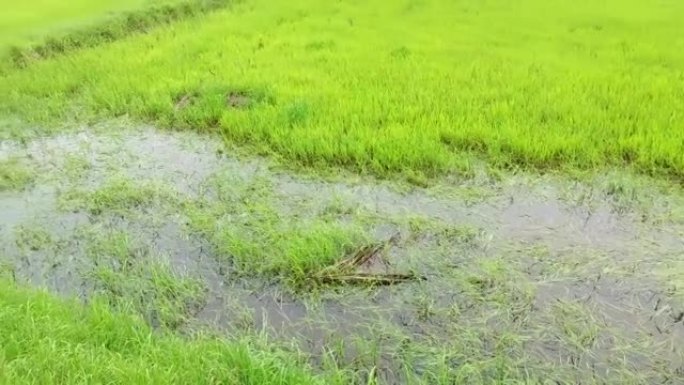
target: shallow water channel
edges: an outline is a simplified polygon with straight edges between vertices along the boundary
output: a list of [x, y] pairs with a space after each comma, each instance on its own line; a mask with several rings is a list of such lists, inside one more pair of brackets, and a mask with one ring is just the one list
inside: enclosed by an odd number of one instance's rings
[[[353, 371], [361, 383], [371, 372], [382, 383], [403, 383], [437, 373], [457, 379], [476, 366], [484, 384], [497, 376], [503, 366], [520, 377], [552, 383], [682, 383], [684, 372], [684, 227], [679, 198], [650, 191], [621, 197], [601, 184], [522, 175], [444, 182], [427, 189], [350, 176], [333, 179], [282, 172], [262, 159], [233, 156], [214, 138], [144, 129], [113, 134], [92, 130], [22, 142], [5, 141], [0, 144], [0, 160], [14, 159], [31, 171], [32, 181], [28, 185], [0, 192], [0, 251], [2, 270], [17, 281], [46, 288], [61, 295], [88, 299], [97, 294], [120, 299], [135, 292], [141, 314], [153, 325], [171, 327], [183, 333], [205, 332], [229, 335], [264, 333], [275, 343], [302, 353], [317, 371], [334, 366]], [[228, 252], [204, 232], [198, 231], [189, 207], [198, 212], [210, 204], [239, 219], [245, 203], [271, 206], [286, 223], [319, 220], [356, 228], [369, 240], [382, 241], [396, 234], [398, 241], [385, 251], [379, 270], [414, 273], [425, 279], [387, 286], [345, 285], [291, 287], [279, 277], [238, 273]], [[229, 188], [233, 201], [221, 200]], [[131, 286], [120, 283], [130, 275]]]

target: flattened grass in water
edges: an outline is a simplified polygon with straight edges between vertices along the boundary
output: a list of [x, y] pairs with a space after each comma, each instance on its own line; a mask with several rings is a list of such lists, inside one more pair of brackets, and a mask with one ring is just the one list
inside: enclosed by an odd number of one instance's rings
[[95, 281], [97, 291], [107, 299], [113, 308], [124, 309], [131, 307], [135, 314], [141, 314], [149, 324], [172, 329], [182, 326], [191, 312], [203, 304], [204, 288], [201, 281], [178, 275], [168, 264], [158, 260], [153, 253], [142, 245], [135, 245], [125, 232], [109, 232], [102, 234], [89, 234], [87, 254], [95, 265], [91, 274]]
[[230, 341], [205, 338], [185, 339], [168, 333], [155, 333], [140, 320], [113, 312], [99, 301], [85, 307], [73, 302], [56, 299], [47, 294], [20, 288], [6, 281], [0, 281], [0, 384], [90, 384], [97, 383], [120, 384], [273, 384], [285, 385], [321, 383], [289, 356], [271, 349], [258, 340]]
[[[249, 181], [242, 181], [227, 173], [213, 177], [209, 187], [217, 190], [218, 200], [184, 198], [165, 186], [150, 182], [137, 182], [123, 176], [114, 176], [95, 188], [82, 188], [65, 191], [60, 198], [60, 206], [62, 210], [82, 211], [94, 216], [106, 216], [117, 215], [123, 218], [135, 218], [144, 210], [154, 207], [186, 216], [191, 230], [197, 232], [212, 244], [221, 262], [228, 262], [242, 275], [279, 278], [297, 286], [305, 285], [309, 277], [315, 272], [345, 257], [366, 240], [363, 229], [355, 224], [329, 220], [325, 218], [307, 218], [299, 213], [282, 213], [277, 206], [281, 201], [272, 194], [273, 186], [259, 178]], [[105, 256], [115, 256], [124, 264], [136, 250], [128, 250], [129, 243], [126, 237], [116, 236], [105, 243], [111, 245], [106, 250]], [[100, 255], [102, 250], [90, 254]]]
[[121, 214], [152, 205], [171, 198], [170, 193], [161, 186], [150, 183], [139, 184], [126, 177], [116, 176], [109, 179], [100, 187], [92, 191], [81, 189], [70, 190], [61, 196], [60, 205], [62, 209], [73, 210], [84, 210], [92, 215], [107, 214]]
[[684, 65], [684, 40], [677, 38], [684, 2], [667, 2], [654, 6], [636, 0], [597, 2], [524, 0], [513, 5], [505, 1], [367, 1], [362, 4], [317, 2], [311, 0], [281, 1], [251, 0], [197, 20], [184, 21], [150, 33], [33, 66], [27, 70], [8, 73], [0, 79], [0, 112], [42, 122], [128, 116], [167, 127], [178, 127], [222, 133], [228, 141], [249, 145], [286, 159], [289, 163], [317, 167], [324, 165], [342, 166], [383, 176], [406, 172], [418, 179], [450, 171], [467, 172], [469, 155], [476, 152], [497, 167], [568, 168], [590, 169], [606, 166], [630, 166], [646, 174], [684, 178], [684, 130], [676, 117], [684, 114], [684, 79], [678, 69]]
[[275, 277], [299, 287], [306, 286], [312, 274], [344, 257], [364, 241], [363, 231], [355, 225], [290, 214], [285, 215], [277, 209], [278, 200], [270, 195], [271, 188], [258, 179], [237, 188], [238, 183], [225, 175], [226, 179], [217, 178], [219, 194], [218, 202], [200, 201], [188, 201], [183, 204], [183, 210], [188, 217], [190, 228], [199, 233], [213, 244], [220, 259], [224, 258], [232, 263], [238, 273], [249, 276]]
[[21, 190], [29, 185], [35, 178], [34, 171], [21, 160], [15, 158], [11, 158], [6, 160], [0, 160], [0, 192], [11, 190]]

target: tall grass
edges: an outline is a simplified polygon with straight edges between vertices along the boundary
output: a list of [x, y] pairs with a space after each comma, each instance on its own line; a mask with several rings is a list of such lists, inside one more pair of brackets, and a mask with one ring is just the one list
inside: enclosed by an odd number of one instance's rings
[[684, 115], [684, 38], [678, 33], [684, 2], [645, 3], [637, 0], [577, 1], [446, 1], [436, 0], [337, 2], [248, 0], [228, 10], [165, 27], [150, 34], [36, 64], [29, 69], [11, 72], [0, 79], [0, 112], [38, 121], [128, 116], [165, 126], [220, 132], [231, 142], [254, 145], [301, 165], [339, 165], [383, 175], [412, 169], [429, 175], [462, 168], [469, 153], [478, 153], [497, 166], [538, 168], [632, 166], [644, 173], [684, 177], [684, 130], [680, 117]]

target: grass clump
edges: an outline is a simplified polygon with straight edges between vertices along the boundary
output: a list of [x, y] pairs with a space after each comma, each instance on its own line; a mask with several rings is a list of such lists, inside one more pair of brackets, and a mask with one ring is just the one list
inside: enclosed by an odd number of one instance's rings
[[26, 251], [38, 251], [47, 249], [54, 245], [56, 241], [51, 233], [46, 229], [40, 226], [34, 225], [32, 226], [19, 226], [15, 231], [15, 241], [18, 247]]
[[259, 178], [249, 181], [239, 181], [229, 175], [221, 175], [216, 177], [212, 188], [217, 190], [217, 199], [213, 201], [202, 199], [183, 203], [183, 211], [187, 217], [190, 228], [203, 236], [213, 244], [220, 259], [229, 260], [239, 274], [266, 277], [276, 277], [297, 286], [305, 285], [313, 273], [344, 257], [365, 240], [361, 229], [349, 224], [317, 217], [309, 218], [298, 212], [286, 212], [279, 207], [281, 200], [272, 194], [273, 190], [269, 183]]
[[0, 160], [0, 192], [7, 191], [15, 191], [24, 189], [34, 181], [35, 177], [34, 171], [23, 162], [16, 158], [11, 158], [6, 160]]
[[263, 206], [240, 206], [232, 208], [241, 213], [226, 213], [222, 206], [206, 207], [199, 205], [188, 205], [186, 210], [191, 228], [206, 237], [215, 247], [220, 258], [230, 261], [239, 274], [266, 277], [276, 277], [296, 286], [305, 286], [312, 274], [344, 257], [363, 240], [360, 230], [337, 223], [320, 220], [303, 220], [281, 216], [273, 207]]
[[139, 319], [113, 312], [99, 300], [85, 307], [70, 301], [59, 300], [45, 293], [19, 288], [5, 281], [0, 281], [0, 383], [13, 384], [91, 384], [95, 383], [124, 384], [275, 384], [281, 385], [322, 383], [289, 356], [254, 340], [231, 341], [203, 338], [186, 339], [167, 333], [155, 333]]
[[180, 276], [172, 270], [171, 266], [152, 255], [144, 247], [137, 247], [125, 232], [111, 232], [103, 234], [91, 234], [87, 254], [95, 264], [91, 274], [96, 284], [96, 290], [106, 298], [114, 308], [130, 310], [137, 314], [141, 314], [149, 324], [172, 329], [181, 326], [189, 315], [202, 304], [204, 293], [204, 287], [198, 280]]
[[63, 209], [70, 210], [84, 210], [92, 215], [109, 214], [124, 214], [132, 210], [143, 208], [169, 198], [168, 191], [164, 191], [160, 186], [148, 183], [139, 184], [125, 177], [115, 176], [108, 180], [101, 186], [92, 191], [81, 189], [72, 190], [67, 192], [60, 197], [60, 204]]
[[83, 177], [92, 169], [92, 165], [85, 157], [77, 155], [69, 155], [64, 158], [64, 162], [62, 166], [62, 169], [65, 175], [72, 181], [76, 181]]

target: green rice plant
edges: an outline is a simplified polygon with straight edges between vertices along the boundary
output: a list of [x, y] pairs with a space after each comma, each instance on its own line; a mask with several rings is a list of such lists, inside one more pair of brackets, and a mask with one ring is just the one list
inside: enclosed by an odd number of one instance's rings
[[51, 233], [44, 227], [37, 225], [27, 225], [25, 226], [20, 226], [15, 229], [15, 242], [19, 248], [25, 251], [35, 251], [44, 250], [54, 245], [56, 241]]
[[7, 0], [1, 0], [0, 5], [3, 11], [0, 17], [0, 50], [10, 45], [32, 43], [50, 34], [60, 33], [70, 26], [81, 26], [100, 21], [110, 12], [132, 9], [150, 3], [150, 0], [125, 0], [121, 1], [103, 0], [95, 2], [86, 0], [75, 0], [67, 3], [57, 0], [37, 0], [29, 2], [15, 2]]
[[684, 5], [675, 1], [652, 6], [636, 0], [609, 0], [600, 7], [594, 2], [523, 0], [513, 5], [503, 0], [450, 2], [438, 0], [404, 3], [374, 0], [361, 4], [316, 2], [309, 0], [283, 1], [249, 0], [210, 14], [165, 25], [146, 34], [132, 36], [53, 59], [41, 61], [21, 71], [10, 71], [0, 77], [0, 113], [47, 125], [66, 120], [78, 121], [126, 116], [160, 126], [220, 133], [228, 141], [271, 153], [293, 166], [341, 167], [382, 176], [404, 173], [417, 183], [444, 173], [469, 173], [470, 158], [481, 157], [495, 168], [562, 169], [591, 170], [607, 166], [629, 167], [646, 174], [680, 180], [684, 174], [684, 132], [676, 117], [684, 113], [683, 81], [678, 69], [684, 64], [683, 43], [676, 38]]

